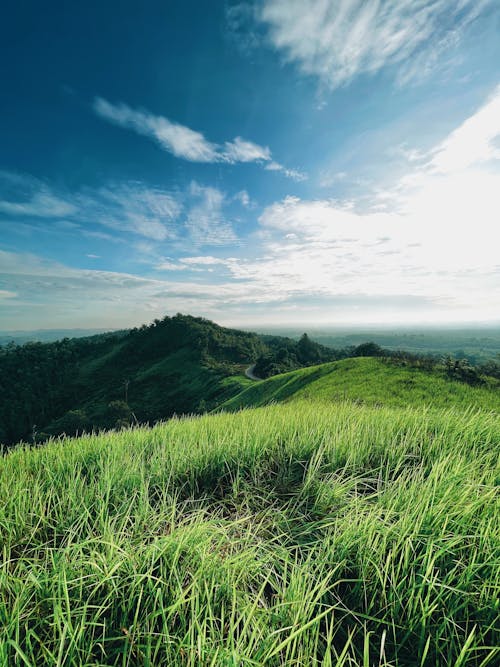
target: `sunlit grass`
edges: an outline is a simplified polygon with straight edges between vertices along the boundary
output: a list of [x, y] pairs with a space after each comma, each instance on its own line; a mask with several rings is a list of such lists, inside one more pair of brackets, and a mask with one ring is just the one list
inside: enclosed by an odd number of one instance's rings
[[174, 420], [151, 429], [138, 429], [51, 443], [36, 450], [17, 449], [0, 460], [0, 539], [3, 559], [0, 574], [0, 665], [15, 665], [323, 665], [327, 666], [496, 665], [500, 659], [500, 633], [499, 416], [488, 411], [380, 408], [304, 401], [229, 414]]
[[397, 366], [393, 363], [367, 357], [349, 359], [297, 370], [271, 377], [248, 387], [224, 403], [222, 407], [227, 410], [266, 405], [274, 401], [283, 401], [299, 398], [310, 398], [331, 401], [353, 400], [371, 405], [388, 405], [398, 407], [409, 405], [418, 405], [442, 408], [466, 408], [473, 406], [500, 412], [500, 382], [492, 378], [482, 386], [472, 387], [465, 383], [449, 379], [439, 370], [427, 371], [423, 369]]

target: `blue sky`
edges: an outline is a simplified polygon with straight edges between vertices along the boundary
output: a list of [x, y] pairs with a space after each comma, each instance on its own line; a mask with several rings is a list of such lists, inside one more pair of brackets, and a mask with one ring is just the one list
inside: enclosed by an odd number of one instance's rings
[[262, 0], [251, 2], [55, 2], [46, 5], [26, 0], [4, 9], [0, 31], [0, 329], [133, 326], [177, 311], [205, 316], [231, 325], [483, 322], [500, 319], [500, 7], [497, 0]]

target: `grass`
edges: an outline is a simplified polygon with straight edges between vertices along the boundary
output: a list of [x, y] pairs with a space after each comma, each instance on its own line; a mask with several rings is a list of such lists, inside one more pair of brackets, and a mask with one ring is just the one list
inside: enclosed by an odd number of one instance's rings
[[0, 666], [26, 665], [321, 666], [494, 666], [500, 661], [500, 561], [499, 464], [500, 420], [497, 413], [477, 410], [381, 407], [300, 399], [291, 403], [197, 418], [175, 419], [151, 429], [135, 429], [50, 443], [37, 449], [17, 448], [0, 460], [0, 542], [3, 555], [0, 574]]
[[402, 407], [410, 404], [441, 408], [466, 408], [474, 406], [489, 410], [500, 411], [500, 383], [492, 378], [487, 386], [471, 387], [464, 383], [450, 380], [438, 372], [398, 366], [371, 357], [349, 359], [302, 369], [275, 376], [251, 386], [222, 404], [222, 409], [229, 410], [258, 406], [299, 398], [309, 398], [328, 401], [351, 400], [373, 405], [386, 405]]

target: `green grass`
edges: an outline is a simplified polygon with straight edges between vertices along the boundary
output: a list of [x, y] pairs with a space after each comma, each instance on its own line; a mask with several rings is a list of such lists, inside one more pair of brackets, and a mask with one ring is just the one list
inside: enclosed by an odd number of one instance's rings
[[320, 666], [494, 666], [500, 660], [500, 506], [499, 417], [493, 411], [383, 407], [301, 399], [288, 404], [188, 419], [176, 419], [151, 429], [137, 429], [51, 443], [35, 450], [17, 448], [0, 460], [0, 549], [0, 666], [38, 665]]
[[279, 402], [299, 398], [310, 398], [329, 401], [352, 400], [369, 404], [402, 407], [408, 405], [423, 405], [440, 408], [452, 407], [463, 408], [474, 406], [489, 410], [500, 411], [500, 383], [492, 378], [487, 386], [471, 387], [464, 383], [450, 380], [438, 372], [398, 366], [372, 357], [348, 359], [298, 370], [272, 377], [264, 381], [255, 383], [236, 396], [231, 398], [220, 407], [225, 410], [233, 410], [245, 407], [263, 406], [273, 402]]

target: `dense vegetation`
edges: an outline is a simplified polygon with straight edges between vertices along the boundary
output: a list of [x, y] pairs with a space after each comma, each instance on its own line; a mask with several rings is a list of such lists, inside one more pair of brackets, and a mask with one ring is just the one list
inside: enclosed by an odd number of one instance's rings
[[150, 422], [176, 414], [204, 411], [239, 391], [248, 381], [230, 378], [268, 349], [256, 335], [220, 327], [204, 319], [178, 315], [133, 330], [78, 339], [67, 339], [49, 344], [31, 343], [21, 346], [9, 345], [0, 349], [0, 442], [10, 444], [22, 440], [38, 442], [58, 433], [72, 434], [86, 430], [115, 427], [137, 422]]
[[500, 433], [498, 412], [391, 408], [327, 402], [318, 398], [240, 412], [174, 420], [151, 429], [133, 429], [14, 450], [0, 461], [0, 543], [4, 553], [0, 573], [0, 662], [2, 666], [84, 665], [275, 666], [484, 667], [498, 665], [500, 640], [500, 513], [498, 448]]
[[262, 378], [279, 372], [337, 358], [336, 352], [312, 342], [305, 334], [299, 342], [280, 337], [259, 337], [255, 334], [224, 328], [204, 319], [179, 314], [132, 330], [45, 343], [10, 344], [0, 348], [0, 443], [11, 444], [19, 441], [42, 442], [52, 435], [64, 433], [70, 435], [87, 431], [151, 422], [177, 414], [204, 412], [211, 409], [239, 391], [250, 382], [242, 376], [244, 369], [255, 361]]
[[311, 340], [305, 332], [298, 341], [282, 337], [265, 335], [261, 337], [268, 349], [265, 353], [260, 355], [255, 364], [254, 372], [257, 377], [264, 378], [306, 366], [332, 361], [346, 356], [348, 352], [332, 349], [321, 345]]

